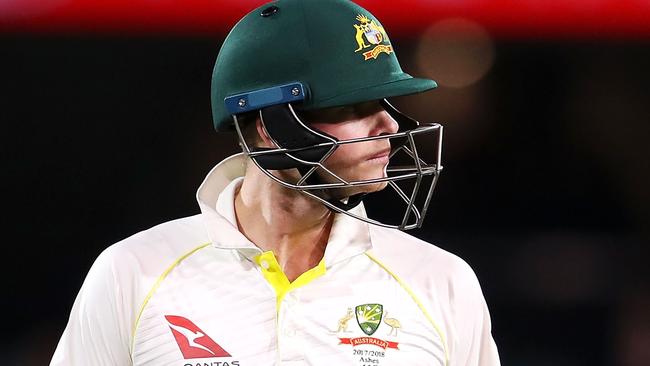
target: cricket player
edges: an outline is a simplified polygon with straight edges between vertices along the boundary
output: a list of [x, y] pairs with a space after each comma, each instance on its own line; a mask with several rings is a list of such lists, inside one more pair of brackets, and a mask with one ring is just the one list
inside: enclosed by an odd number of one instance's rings
[[[347, 0], [277, 0], [252, 11], [237, 23], [225, 40], [215, 63], [212, 82], [212, 107], [216, 131], [236, 131], [243, 152], [221, 161], [206, 177], [196, 196], [202, 213], [165, 223], [134, 235], [106, 249], [94, 263], [76, 299], [68, 323], [50, 365], [150, 365], [191, 366], [334, 365], [375, 366], [418, 365], [499, 366], [488, 310], [475, 274], [462, 259], [402, 232], [421, 225], [440, 171], [442, 126], [417, 122], [396, 110], [386, 98], [427, 91], [437, 86], [433, 80], [414, 78], [402, 71], [385, 28], [371, 13]], [[405, 210], [394, 223], [367, 217], [363, 203], [379, 191], [393, 192]], [[429, 137], [423, 147], [415, 142], [422, 136]], [[411, 181], [411, 192], [399, 184]], [[394, 165], [396, 159], [409, 164]]]

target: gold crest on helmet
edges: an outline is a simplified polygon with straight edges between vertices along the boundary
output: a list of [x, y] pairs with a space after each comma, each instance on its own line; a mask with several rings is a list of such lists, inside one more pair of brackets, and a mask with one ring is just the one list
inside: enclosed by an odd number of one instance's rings
[[[379, 54], [382, 53], [390, 54], [393, 50], [386, 33], [383, 27], [364, 15], [358, 14], [356, 19], [359, 23], [353, 25], [356, 30], [356, 34], [355, 36], [358, 47], [355, 52], [363, 51], [364, 60], [376, 59]], [[365, 51], [363, 50], [370, 48], [370, 50]]]

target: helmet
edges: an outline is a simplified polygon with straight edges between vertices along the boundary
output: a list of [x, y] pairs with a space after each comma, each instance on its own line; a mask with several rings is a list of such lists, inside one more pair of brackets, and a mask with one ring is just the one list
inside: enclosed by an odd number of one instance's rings
[[[331, 209], [380, 226], [408, 229], [420, 227], [441, 168], [442, 125], [437, 124], [421, 124], [397, 111], [385, 98], [422, 92], [437, 87], [433, 80], [413, 77], [402, 71], [389, 37], [380, 22], [366, 10], [348, 0], [278, 0], [255, 9], [237, 23], [224, 41], [213, 69], [211, 97], [214, 127], [218, 131], [237, 130], [244, 151], [260, 169], [276, 182], [288, 188], [296, 189], [320, 201]], [[386, 111], [400, 125], [397, 133], [351, 140], [341, 140], [309, 127], [300, 117], [300, 111], [354, 104], [379, 100]], [[377, 139], [391, 139], [391, 163], [396, 155], [404, 155], [411, 161], [408, 166], [393, 167], [389, 164], [384, 178], [360, 181], [347, 181], [326, 168], [326, 160], [340, 145], [368, 141]], [[406, 212], [398, 224], [386, 224], [351, 211], [364, 198], [363, 194], [341, 200], [324, 198], [323, 191], [349, 186], [373, 184], [386, 181], [406, 204]], [[241, 114], [257, 110], [264, 127], [275, 144], [275, 148], [259, 148], [248, 146], [244, 140], [238, 118]], [[414, 138], [425, 134], [434, 135], [436, 161], [432, 164], [426, 164], [418, 153]], [[301, 173], [300, 180], [290, 182], [280, 178], [272, 171], [295, 168]], [[432, 178], [424, 199], [424, 207], [417, 207], [414, 201], [424, 186], [422, 182], [425, 177]], [[405, 180], [414, 180], [413, 193], [407, 194], [396, 183]], [[317, 177], [324, 174], [334, 177], [337, 183], [325, 183]]]

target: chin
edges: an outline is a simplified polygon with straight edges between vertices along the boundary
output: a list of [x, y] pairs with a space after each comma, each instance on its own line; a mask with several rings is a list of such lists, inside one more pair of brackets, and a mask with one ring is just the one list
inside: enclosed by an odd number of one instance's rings
[[376, 183], [361, 187], [362, 188], [364, 192], [368, 193], [377, 192], [382, 190], [387, 187], [388, 183], [389, 182], [378, 182], [380, 183]]
[[389, 184], [386, 182], [375, 183], [366, 185], [353, 187], [337, 189], [329, 192], [328, 198], [342, 199], [346, 198], [362, 193], [371, 193], [380, 191], [384, 189]]
[[[354, 181], [361, 181], [382, 178], [386, 177], [385, 167], [375, 167], [371, 170], [368, 170], [363, 174], [358, 175], [354, 178], [350, 180]], [[388, 184], [388, 182], [377, 182], [379, 183], [374, 183], [355, 187], [357, 191], [356, 193], [370, 193], [380, 191], [384, 189]]]
[[380, 183], [375, 183], [361, 186], [357, 186], [351, 189], [347, 192], [345, 196], [348, 197], [352, 196], [356, 194], [365, 193], [372, 193], [380, 191], [387, 187], [388, 183], [386, 182], [378, 182]]

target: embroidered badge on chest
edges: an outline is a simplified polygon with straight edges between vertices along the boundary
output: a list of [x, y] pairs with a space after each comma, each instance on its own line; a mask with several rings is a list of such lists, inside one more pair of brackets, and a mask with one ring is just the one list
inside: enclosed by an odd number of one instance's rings
[[[352, 355], [359, 365], [380, 365], [382, 360], [386, 357], [386, 352], [399, 350], [397, 341], [398, 331], [401, 327], [400, 322], [395, 318], [388, 317], [388, 312], [385, 312], [382, 304], [369, 303], [358, 305], [354, 308], [348, 308], [346, 314], [339, 319], [338, 324], [337, 333], [339, 340], [339, 345], [350, 345], [352, 348]], [[350, 321], [355, 317], [358, 327], [350, 326]], [[343, 337], [346, 333], [350, 333], [351, 337]], [[381, 327], [382, 332], [375, 334]]]

